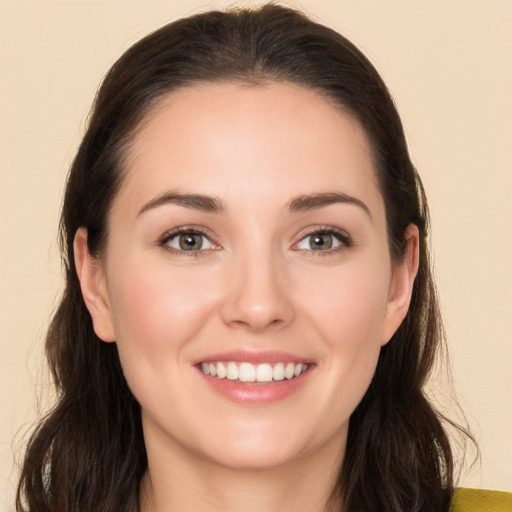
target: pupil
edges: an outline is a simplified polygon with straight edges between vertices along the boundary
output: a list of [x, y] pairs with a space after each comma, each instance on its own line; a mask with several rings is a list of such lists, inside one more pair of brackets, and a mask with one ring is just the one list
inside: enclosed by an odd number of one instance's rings
[[322, 234], [318, 234], [313, 237], [312, 242], [313, 249], [327, 249], [331, 248], [332, 244], [332, 239], [331, 235], [324, 233]]
[[180, 238], [180, 245], [181, 249], [185, 250], [196, 249], [196, 250], [201, 248], [201, 236], [194, 234], [183, 234]]

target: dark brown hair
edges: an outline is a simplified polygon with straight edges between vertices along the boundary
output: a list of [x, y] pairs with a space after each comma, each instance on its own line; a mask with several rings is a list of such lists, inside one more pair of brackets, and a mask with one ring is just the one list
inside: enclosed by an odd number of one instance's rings
[[368, 136], [380, 189], [385, 202], [390, 251], [395, 262], [404, 256], [406, 227], [413, 222], [420, 231], [420, 266], [409, 312], [390, 342], [382, 348], [377, 369], [368, 391], [350, 419], [348, 443], [331, 499], [333, 507], [342, 502], [350, 512], [447, 512], [453, 488], [453, 463], [449, 443], [440, 417], [426, 399], [423, 388], [444, 337], [430, 267], [427, 244], [427, 207], [421, 183], [409, 157], [401, 122], [387, 88], [367, 58], [343, 36], [293, 10], [270, 4], [255, 10], [243, 9], [201, 14], [168, 24], [134, 45], [114, 64], [99, 89], [84, 137], [70, 171], [62, 212], [60, 233], [67, 285], [47, 335], [46, 352], [58, 393], [57, 405], [39, 424], [28, 445], [17, 496], [18, 512], [127, 512], [136, 510], [140, 480], [147, 466], [139, 406], [126, 384], [115, 344], [104, 343], [95, 335], [90, 316], [83, 301], [74, 265], [73, 240], [78, 227], [87, 227], [90, 254], [100, 255], [108, 236], [108, 211], [122, 179], [123, 159], [140, 123], [163, 96], [181, 87], [203, 81], [284, 82], [299, 84], [321, 94], [358, 121]]

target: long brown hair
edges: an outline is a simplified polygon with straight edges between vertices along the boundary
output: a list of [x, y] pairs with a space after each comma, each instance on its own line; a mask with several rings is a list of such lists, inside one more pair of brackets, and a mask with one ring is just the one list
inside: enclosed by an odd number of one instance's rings
[[139, 484], [148, 464], [142, 434], [140, 409], [124, 378], [115, 344], [104, 343], [94, 334], [91, 319], [83, 301], [74, 264], [73, 240], [78, 227], [87, 227], [90, 254], [99, 255], [106, 245], [109, 209], [122, 179], [125, 152], [142, 120], [163, 96], [178, 88], [201, 81], [292, 82], [316, 91], [359, 121], [369, 139], [380, 190], [385, 202], [390, 252], [395, 262], [404, 256], [404, 233], [410, 222], [418, 226], [420, 234], [420, 265], [409, 313], [389, 343], [382, 348], [375, 376], [364, 398], [351, 417], [347, 447], [331, 497], [332, 505], [342, 501], [348, 511], [410, 512], [447, 511], [453, 490], [453, 458], [442, 420], [426, 399], [423, 388], [444, 337], [430, 266], [427, 243], [427, 205], [421, 182], [410, 160], [400, 119], [385, 84], [367, 58], [343, 36], [291, 9], [270, 4], [255, 10], [236, 9], [225, 12], [208, 12], [168, 24], [134, 45], [114, 64], [99, 89], [86, 132], [70, 171], [62, 212], [60, 236], [67, 284], [46, 338], [46, 353], [59, 396], [55, 407], [38, 425], [28, 445], [17, 496], [17, 512], [131, 512], [137, 509]]

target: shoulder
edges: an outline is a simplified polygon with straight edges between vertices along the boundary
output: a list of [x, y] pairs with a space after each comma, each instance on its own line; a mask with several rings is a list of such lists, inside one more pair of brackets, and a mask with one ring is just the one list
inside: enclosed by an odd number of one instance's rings
[[507, 492], [465, 488], [457, 488], [454, 493], [453, 499], [450, 508], [450, 512], [512, 512], [512, 494]]

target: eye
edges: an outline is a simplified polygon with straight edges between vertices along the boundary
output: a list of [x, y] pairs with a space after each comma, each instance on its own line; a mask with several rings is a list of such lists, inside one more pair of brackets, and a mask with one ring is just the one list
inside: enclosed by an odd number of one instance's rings
[[317, 230], [302, 238], [293, 248], [299, 250], [304, 250], [322, 252], [334, 251], [341, 248], [350, 246], [350, 240], [347, 234], [333, 230]]
[[205, 250], [218, 248], [206, 235], [198, 231], [186, 229], [188, 230], [181, 230], [172, 232], [164, 236], [164, 237], [161, 241], [161, 245], [165, 246], [165, 247], [177, 252], [188, 252], [192, 253]]

